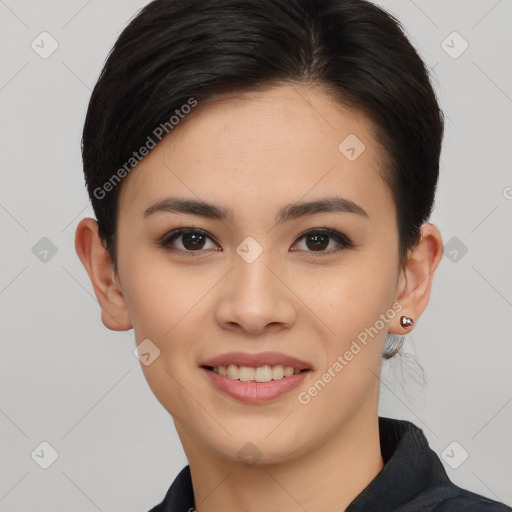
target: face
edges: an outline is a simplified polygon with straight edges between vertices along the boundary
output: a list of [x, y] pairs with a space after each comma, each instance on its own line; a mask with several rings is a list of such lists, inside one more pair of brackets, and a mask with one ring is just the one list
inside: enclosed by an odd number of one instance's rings
[[[391, 317], [398, 316], [396, 301], [399, 280], [397, 224], [392, 196], [381, 176], [382, 151], [374, 139], [372, 123], [360, 114], [346, 109], [319, 90], [295, 86], [279, 86], [256, 93], [222, 97], [198, 107], [125, 178], [118, 203], [118, 281], [139, 344], [144, 342], [155, 361], [141, 367], [153, 393], [173, 418], [186, 451], [192, 445], [227, 458], [238, 459], [247, 442], [255, 444], [262, 462], [275, 462], [307, 453], [341, 431], [356, 418], [376, 413], [382, 350]], [[287, 366], [302, 372], [279, 379]], [[204, 202], [213, 207], [191, 208], [192, 202]], [[271, 369], [251, 370], [261, 365]]]

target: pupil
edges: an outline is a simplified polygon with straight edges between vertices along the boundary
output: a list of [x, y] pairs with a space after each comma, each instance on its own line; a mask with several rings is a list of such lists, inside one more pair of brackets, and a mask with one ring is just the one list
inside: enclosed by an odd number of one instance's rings
[[[324, 241], [329, 238], [327, 237], [329, 236], [321, 234], [317, 234], [315, 235], [311, 235], [308, 240], [314, 240], [313, 245], [314, 243], [313, 247], [323, 249], [329, 244]], [[308, 246], [308, 248], [312, 248], [309, 245]], [[323, 243], [322, 240], [319, 239], [323, 239]]]
[[[204, 243], [204, 239], [203, 235], [195, 233], [189, 233], [183, 235], [183, 244], [187, 250], [194, 249], [202, 248]], [[321, 249], [325, 249], [328, 245], [328, 235], [320, 234], [316, 234], [308, 236], [308, 243], [307, 241], [308, 248]]]
[[[194, 233], [188, 233], [190, 234], [185, 234], [183, 237], [184, 241], [183, 245], [187, 248], [187, 250], [193, 249], [202, 248], [202, 245], [200, 244], [201, 240], [199, 239], [203, 238], [203, 235]], [[192, 243], [190, 244], [186, 242], [192, 239]]]

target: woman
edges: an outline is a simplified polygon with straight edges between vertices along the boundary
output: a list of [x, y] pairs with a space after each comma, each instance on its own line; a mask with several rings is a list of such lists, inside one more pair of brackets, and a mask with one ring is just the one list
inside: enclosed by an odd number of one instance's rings
[[175, 480], [164, 500], [151, 511], [283, 510], [414, 511], [511, 510], [507, 506], [453, 485], [420, 429], [411, 423], [377, 416], [382, 357], [393, 357], [397, 350], [389, 341], [412, 330], [428, 303], [434, 274], [443, 253], [441, 233], [428, 219], [433, 208], [444, 122], [424, 64], [393, 17], [364, 0], [157, 0], [146, 6], [119, 36], [92, 95], [83, 132], [83, 160], [87, 186], [97, 219], [82, 219], [76, 231], [76, 250], [92, 281], [106, 327], [115, 330], [135, 329], [142, 370], [156, 397], [173, 418], [189, 463]]

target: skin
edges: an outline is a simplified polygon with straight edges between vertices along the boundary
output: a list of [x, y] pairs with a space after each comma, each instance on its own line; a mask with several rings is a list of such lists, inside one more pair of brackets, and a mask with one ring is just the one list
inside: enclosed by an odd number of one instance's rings
[[[378, 434], [378, 405], [381, 356], [387, 332], [406, 334], [398, 319], [404, 314], [418, 321], [429, 300], [434, 272], [442, 256], [442, 237], [436, 226], [424, 223], [420, 242], [400, 269], [398, 257], [398, 235], [394, 202], [378, 168], [384, 153], [373, 137], [373, 123], [360, 113], [345, 108], [316, 87], [280, 85], [257, 92], [223, 96], [199, 106], [124, 179], [119, 199], [118, 238], [118, 275], [98, 236], [96, 220], [83, 218], [76, 229], [76, 250], [88, 273], [100, 305], [105, 326], [113, 330], [134, 329], [138, 344], [148, 338], [160, 349], [160, 356], [142, 369], [152, 391], [173, 418], [190, 465], [197, 512], [226, 510], [311, 511], [343, 510], [362, 491], [383, 467]], [[279, 351], [310, 363], [313, 369], [298, 388], [266, 404], [244, 404], [217, 391], [198, 368], [208, 358], [230, 351], [260, 352]], [[308, 388], [344, 353], [363, 330], [373, 325], [395, 303], [404, 308], [307, 404], [298, 403], [297, 395]], [[336, 195], [351, 199], [367, 212], [368, 218], [351, 213], [320, 213], [276, 225], [275, 214], [285, 204]], [[228, 222], [194, 215], [159, 212], [143, 218], [145, 209], [170, 196], [204, 200], [234, 211]], [[157, 244], [164, 235], [179, 227], [199, 227], [209, 235], [192, 257], [170, 252]], [[345, 248], [329, 237], [320, 250], [300, 234], [324, 226], [346, 235], [356, 246]], [[355, 161], [349, 161], [337, 148], [349, 134], [355, 134], [367, 147]], [[258, 241], [264, 252], [249, 264], [235, 250], [248, 235]], [[253, 465], [244, 465], [237, 454], [249, 441], [256, 446], [261, 458]], [[189, 238], [181, 236], [172, 242], [175, 250], [194, 250]]]

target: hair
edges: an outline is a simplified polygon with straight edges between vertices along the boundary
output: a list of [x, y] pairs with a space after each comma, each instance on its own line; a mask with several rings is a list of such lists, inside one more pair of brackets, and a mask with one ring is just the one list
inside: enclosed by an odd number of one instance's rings
[[[157, 127], [169, 127], [169, 120], [194, 98], [200, 105], [220, 93], [255, 92], [267, 87], [285, 84], [318, 87], [331, 94], [341, 105], [366, 115], [373, 123], [376, 140], [383, 149], [382, 176], [394, 200], [399, 236], [399, 266], [404, 264], [408, 254], [419, 242], [421, 225], [429, 218], [434, 206], [444, 122], [425, 64], [409, 41], [399, 21], [386, 11], [366, 0], [154, 0], [143, 8], [123, 30], [109, 54], [90, 98], [82, 138], [82, 153], [85, 181], [98, 223], [98, 234], [117, 271], [116, 235], [118, 194], [123, 183], [116, 183], [129, 172], [126, 162], [133, 162], [134, 151], [145, 145]], [[385, 359], [396, 355], [400, 347], [384, 353]]]

